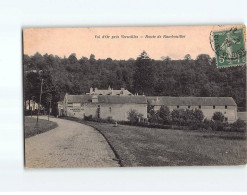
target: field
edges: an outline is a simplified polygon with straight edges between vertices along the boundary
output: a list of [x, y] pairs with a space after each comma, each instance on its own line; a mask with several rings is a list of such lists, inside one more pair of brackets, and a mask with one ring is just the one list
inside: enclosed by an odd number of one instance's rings
[[235, 165], [246, 164], [247, 155], [246, 134], [237, 132], [219, 132], [207, 131], [158, 129], [132, 126], [120, 125], [116, 127], [112, 124], [99, 123], [93, 122], [83, 121], [83, 123], [92, 126], [102, 133], [115, 152], [120, 161], [120, 165], [129, 167], [138, 166], [177, 166], [200, 165]]
[[27, 138], [36, 135], [38, 131], [38, 133], [42, 133], [55, 128], [58, 125], [54, 122], [52, 122], [47, 120], [39, 119], [39, 125], [37, 130], [36, 123], [36, 117], [25, 117], [24, 126], [25, 124], [24, 130], [25, 134], [25, 138]]

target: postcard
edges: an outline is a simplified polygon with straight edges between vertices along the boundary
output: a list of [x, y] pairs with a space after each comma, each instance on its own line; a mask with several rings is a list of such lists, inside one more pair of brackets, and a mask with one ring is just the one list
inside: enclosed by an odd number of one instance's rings
[[59, 168], [144, 167], [175, 166], [202, 166], [247, 165], [247, 155], [246, 124], [247, 120], [246, 103], [246, 26], [237, 25], [183, 26], [117, 27], [69, 28], [23, 28], [23, 92], [25, 163], [25, 168]]

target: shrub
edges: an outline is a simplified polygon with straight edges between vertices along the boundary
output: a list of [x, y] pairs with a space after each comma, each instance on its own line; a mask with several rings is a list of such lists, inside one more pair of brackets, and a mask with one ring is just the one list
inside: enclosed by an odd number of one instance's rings
[[201, 122], [203, 122], [204, 116], [203, 112], [201, 112], [203, 111], [199, 109], [195, 109], [193, 112], [194, 121], [195, 120]]
[[171, 120], [171, 114], [169, 108], [166, 106], [161, 106], [159, 112], [158, 111], [159, 118], [162, 122], [164, 124], [170, 124]]
[[156, 112], [153, 110], [151, 110], [148, 115], [148, 121], [152, 123], [158, 123], [162, 120], [159, 118], [159, 116], [158, 112]]
[[92, 115], [88, 115], [90, 116], [84, 116], [84, 120], [91, 121], [92, 121]]
[[108, 117], [107, 120], [109, 123], [114, 123], [115, 121], [111, 118], [113, 117]]
[[181, 126], [181, 125], [185, 126], [189, 126], [192, 129], [199, 129], [203, 127], [203, 120], [204, 116], [202, 111], [197, 109], [193, 110], [187, 109], [186, 110], [182, 109], [175, 109], [177, 110], [173, 110], [171, 114], [172, 122], [173, 124]]
[[230, 126], [230, 130], [233, 131], [245, 132], [246, 130], [246, 124], [243, 120], [239, 119], [238, 120], [231, 124]]
[[137, 110], [131, 109], [128, 114], [128, 120], [132, 123], [138, 123], [139, 121], [139, 120], [144, 116], [136, 111]]
[[183, 114], [184, 110], [182, 109], [174, 109], [171, 113], [171, 115], [172, 123], [178, 125], [182, 125], [184, 121], [183, 119], [184, 113]]
[[214, 121], [218, 121], [223, 122], [225, 118], [223, 114], [220, 112], [215, 112], [212, 117], [212, 118]]
[[209, 130], [212, 130], [211, 125], [212, 121], [207, 119], [204, 119], [203, 123], [203, 127], [202, 125], [203, 129]]

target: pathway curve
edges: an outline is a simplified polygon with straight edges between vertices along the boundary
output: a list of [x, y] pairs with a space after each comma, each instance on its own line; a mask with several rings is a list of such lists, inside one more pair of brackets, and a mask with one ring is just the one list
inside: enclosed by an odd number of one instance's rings
[[[79, 123], [72, 121], [55, 118], [51, 118], [50, 120], [56, 122], [58, 125], [58, 127], [54, 129], [38, 135], [25, 139], [25, 163], [27, 168], [64, 168], [87, 167], [119, 167], [118, 163], [115, 159], [115, 155], [103, 136], [96, 130], [92, 127]], [[40, 117], [46, 119], [48, 118]]]

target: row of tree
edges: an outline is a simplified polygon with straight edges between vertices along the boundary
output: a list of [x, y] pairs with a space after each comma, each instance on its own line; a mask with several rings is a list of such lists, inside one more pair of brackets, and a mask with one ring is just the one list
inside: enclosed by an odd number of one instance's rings
[[32, 56], [23, 55], [24, 75], [24, 96], [26, 100], [32, 99], [38, 103], [42, 78], [44, 82], [42, 98], [42, 105], [48, 107], [47, 95], [52, 98], [52, 106], [56, 108], [56, 103], [63, 98], [65, 93], [76, 94], [84, 94], [89, 91], [89, 87], [108, 88], [109, 85], [115, 89], [126, 88], [133, 93], [143, 94], [153, 96], [159, 95], [162, 96], [194, 96], [209, 97], [218, 96], [233, 97], [241, 111], [245, 109], [246, 89], [246, 70], [245, 66], [235, 67], [220, 69], [217, 68], [215, 59], [206, 54], [202, 54], [193, 60], [188, 53], [183, 60], [173, 60], [169, 57], [165, 57], [161, 60], [156, 60], [150, 59], [145, 51], [136, 59], [122, 60], [112, 60], [111, 58], [103, 59], [95, 59], [93, 53], [89, 58], [83, 57], [79, 59], [73, 54], [66, 58], [46, 54], [42, 55], [38, 53]]
[[159, 110], [155, 111], [152, 107], [148, 111], [148, 123], [142, 122], [143, 115], [139, 114], [136, 110], [132, 110], [128, 113], [128, 117], [129, 123], [126, 124], [134, 125], [138, 125], [156, 128], [171, 128], [180, 129], [185, 127], [191, 130], [199, 130], [199, 129], [219, 131], [233, 131], [246, 132], [246, 126], [245, 122], [239, 119], [233, 123], [228, 123], [223, 113], [221, 112], [215, 112], [211, 119], [206, 119], [201, 109], [175, 109], [171, 111], [167, 106], [161, 106]]

